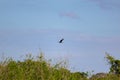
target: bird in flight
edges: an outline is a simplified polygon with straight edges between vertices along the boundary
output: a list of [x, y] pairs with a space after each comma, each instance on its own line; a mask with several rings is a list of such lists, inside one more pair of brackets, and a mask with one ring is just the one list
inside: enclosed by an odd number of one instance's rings
[[61, 43], [62, 43], [64, 39], [63, 38], [58, 42]]

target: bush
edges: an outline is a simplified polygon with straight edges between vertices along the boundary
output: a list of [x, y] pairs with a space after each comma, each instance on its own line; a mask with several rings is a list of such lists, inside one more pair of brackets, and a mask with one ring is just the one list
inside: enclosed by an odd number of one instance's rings
[[65, 63], [64, 66], [62, 63], [64, 63], [64, 62], [59, 62], [54, 65], [50, 65], [52, 64], [44, 58], [43, 54], [41, 54], [38, 56], [36, 57], [38, 58], [31, 57], [33, 56], [29, 54], [23, 61], [18, 61], [11, 59], [6, 59], [5, 61], [1, 61], [0, 66], [0, 80], [86, 80], [87, 78], [83, 73], [77, 72], [73, 73], [71, 72], [65, 67]]

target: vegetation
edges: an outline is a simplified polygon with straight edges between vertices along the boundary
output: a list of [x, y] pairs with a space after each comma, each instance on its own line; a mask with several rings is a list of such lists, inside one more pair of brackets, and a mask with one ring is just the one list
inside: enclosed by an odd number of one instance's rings
[[108, 62], [110, 65], [110, 73], [118, 75], [120, 74], [120, 60], [118, 60], [108, 54], [106, 54], [106, 59], [107, 57]]
[[7, 58], [1, 61], [0, 62], [0, 80], [120, 80], [120, 60], [118, 60], [108, 54], [106, 54], [106, 58], [108, 62], [110, 65], [110, 72], [108, 73], [99, 73], [92, 75], [89, 79], [88, 77], [88, 73], [86, 72], [71, 72], [71, 71], [67, 69], [67, 66], [65, 61], [57, 62], [56, 64], [52, 64], [51, 61], [52, 60], [46, 60], [43, 55], [44, 54], [41, 54], [38, 56], [36, 58], [29, 54], [30, 55], [26, 55], [26, 58], [24, 60], [20, 60], [18, 61], [14, 60], [11, 58]]
[[109, 73], [98, 73], [94, 75], [89, 79], [92, 80], [120, 80], [120, 60], [116, 59], [112, 56], [107, 53], [106, 52], [106, 57], [104, 58], [106, 58], [109, 65], [110, 65], [110, 69]]
[[66, 67], [66, 66], [65, 62], [59, 62], [53, 65], [51, 65], [50, 60], [45, 60], [44, 56], [41, 53], [38, 57], [37, 55], [37, 58], [32, 57], [31, 55], [27, 55], [26, 59], [25, 59], [22, 61], [16, 61], [11, 58], [8, 59], [8, 58], [5, 60], [0, 62], [0, 80], [87, 80], [86, 73], [75, 72], [73, 73], [69, 71]]

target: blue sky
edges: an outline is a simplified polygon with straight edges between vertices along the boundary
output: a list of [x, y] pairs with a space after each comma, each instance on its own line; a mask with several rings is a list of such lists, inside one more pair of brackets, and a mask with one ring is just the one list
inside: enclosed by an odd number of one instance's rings
[[[33, 53], [31, 54], [36, 55], [42, 50], [47, 58], [59, 59], [63, 58], [69, 60], [70, 69], [74, 71], [90, 71], [94, 70], [96, 74], [96, 72], [107, 72], [109, 71], [109, 67], [104, 57], [105, 57], [105, 52], [109, 53], [113, 56], [119, 59], [120, 54], [120, 9], [119, 11], [120, 5], [120, 1], [118, 0], [59, 0], [5, 0], [0, 0], [0, 52], [1, 56], [3, 53], [7, 56], [11, 56], [17, 59], [21, 58], [19, 57], [28, 53]], [[61, 38], [65, 39], [63, 44], [59, 44], [58, 42]]]

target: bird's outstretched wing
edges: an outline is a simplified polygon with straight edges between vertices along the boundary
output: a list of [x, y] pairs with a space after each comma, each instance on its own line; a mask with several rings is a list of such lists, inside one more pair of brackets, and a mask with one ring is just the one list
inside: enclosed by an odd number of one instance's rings
[[62, 43], [64, 39], [63, 38], [58, 42], [61, 43]]

